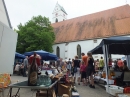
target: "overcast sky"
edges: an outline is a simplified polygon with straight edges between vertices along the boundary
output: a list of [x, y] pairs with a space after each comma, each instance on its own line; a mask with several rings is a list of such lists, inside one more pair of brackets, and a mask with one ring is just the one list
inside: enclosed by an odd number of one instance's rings
[[36, 16], [41, 15], [47, 17], [49, 17], [50, 21], [52, 21], [52, 13], [55, 6], [57, 2], [58, 1], [59, 4], [64, 7], [65, 11], [67, 12], [68, 16], [67, 18], [69, 19], [93, 13], [105, 10], [116, 7], [121, 6], [126, 4], [130, 4], [130, 0], [10, 0], [5, 0], [6, 5], [11, 22], [13, 28], [17, 28], [17, 25], [21, 23], [23, 24], [32, 18], [32, 16]]

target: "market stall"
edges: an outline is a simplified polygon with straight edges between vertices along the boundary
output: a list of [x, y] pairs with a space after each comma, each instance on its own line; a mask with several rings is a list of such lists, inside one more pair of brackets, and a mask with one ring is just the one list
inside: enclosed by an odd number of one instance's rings
[[25, 57], [25, 55], [15, 52], [15, 59], [24, 59]]
[[[33, 90], [37, 90], [36, 95], [36, 97], [55, 97], [59, 96], [68, 95], [67, 97], [71, 97], [71, 93], [73, 95], [72, 91], [71, 90], [74, 84], [74, 82], [72, 76], [69, 76], [69, 71], [65, 68], [58, 68], [55, 66], [48, 66], [51, 64], [47, 64], [41, 65], [41, 58], [43, 55], [43, 53], [40, 53], [41, 51], [38, 52], [33, 52], [31, 56], [30, 55], [28, 62], [29, 60], [28, 73], [28, 80], [9, 85], [10, 89], [9, 94], [10, 92], [10, 97], [19, 96], [20, 87], [21, 88], [29, 88]], [[13, 88], [17, 88], [18, 89], [15, 95], [12, 96], [12, 92]], [[46, 57], [52, 58], [57, 57], [54, 55], [50, 54]], [[47, 52], [46, 54], [48, 54]]]
[[[107, 89], [109, 84], [108, 73], [108, 64], [107, 66], [108, 62], [108, 57], [109, 59], [108, 55], [111, 54], [119, 54], [126, 55], [126, 56], [130, 55], [130, 37], [109, 37], [111, 38], [103, 39], [99, 45], [90, 51], [92, 54], [104, 54], [104, 60], [106, 72], [106, 75]], [[128, 65], [128, 60], [130, 59], [127, 59], [127, 63]]]

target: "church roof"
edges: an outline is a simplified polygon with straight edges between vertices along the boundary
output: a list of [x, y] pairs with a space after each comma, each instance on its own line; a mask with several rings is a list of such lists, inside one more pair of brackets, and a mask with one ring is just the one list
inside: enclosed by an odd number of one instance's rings
[[97, 38], [101, 38], [114, 36], [127, 35], [129, 34], [130, 36], [130, 7], [129, 5], [126, 5], [118, 7], [103, 11], [87, 15], [78, 17], [76, 18], [71, 19], [56, 23], [53, 23], [52, 25], [54, 28], [54, 32], [56, 36], [55, 43], [60, 43], [76, 41], [92, 39]]
[[64, 8], [58, 4], [61, 10], [66, 14], [67, 14]]

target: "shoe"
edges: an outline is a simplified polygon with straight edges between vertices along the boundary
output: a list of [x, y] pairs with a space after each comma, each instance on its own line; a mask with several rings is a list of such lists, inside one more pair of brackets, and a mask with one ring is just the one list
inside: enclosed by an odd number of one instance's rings
[[92, 87], [91, 83], [89, 86], [90, 87]]
[[89, 85], [90, 88], [94, 88], [95, 90], [95, 86], [93, 85]]
[[80, 85], [80, 83], [77, 84]]
[[95, 89], [95, 86], [90, 87], [93, 88]]

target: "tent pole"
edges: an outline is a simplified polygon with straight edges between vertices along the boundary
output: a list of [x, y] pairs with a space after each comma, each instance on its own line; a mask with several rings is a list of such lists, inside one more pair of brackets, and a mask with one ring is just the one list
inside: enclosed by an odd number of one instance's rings
[[126, 59], [128, 68], [130, 69], [130, 62], [129, 60], [130, 56], [129, 58], [130, 55], [126, 55]]
[[108, 55], [107, 53], [106, 49], [107, 51], [107, 46], [105, 45], [103, 45], [103, 46], [102, 50], [103, 48], [104, 60], [106, 72], [107, 85], [108, 87], [108, 64], [107, 66], [108, 62], [108, 57], [107, 59]]

